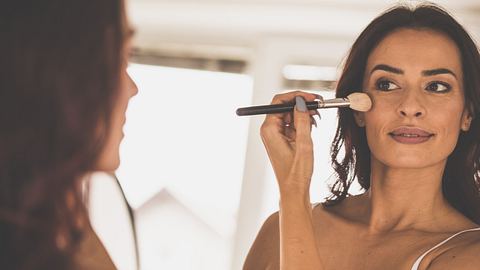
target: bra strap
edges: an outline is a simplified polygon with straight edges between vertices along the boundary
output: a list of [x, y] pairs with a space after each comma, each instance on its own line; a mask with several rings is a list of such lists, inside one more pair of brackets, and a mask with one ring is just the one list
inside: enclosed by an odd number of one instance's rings
[[418, 270], [418, 268], [423, 258], [429, 253], [440, 246], [444, 244], [453, 238], [465, 232], [476, 231], [480, 231], [480, 227], [477, 228], [469, 229], [458, 232], [439, 243], [424, 253], [416, 260], [411, 269], [412, 270]]

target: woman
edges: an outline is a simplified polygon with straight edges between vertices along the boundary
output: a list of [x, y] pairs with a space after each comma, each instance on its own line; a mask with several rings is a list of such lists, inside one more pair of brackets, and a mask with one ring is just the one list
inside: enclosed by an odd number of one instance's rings
[[100, 0], [90, 1], [68, 0], [50, 0], [46, 1], [8, 1], [0, 10], [2, 40], [0, 47], [2, 53], [0, 74], [0, 269], [115, 269], [113, 264], [90, 226], [81, 197], [82, 180], [92, 171], [114, 171], [119, 165], [119, 145], [123, 136], [122, 127], [125, 121], [125, 113], [129, 99], [136, 94], [137, 88], [126, 72], [128, 54], [132, 32], [125, 17], [125, 8], [122, 0]]
[[[337, 97], [344, 97], [361, 88], [373, 101], [373, 108], [365, 113], [344, 109], [339, 109], [339, 124], [332, 148], [332, 160], [338, 179], [332, 190], [333, 195], [327, 202], [312, 208], [309, 197], [309, 187], [313, 169], [313, 157], [310, 115], [305, 108], [305, 100], [310, 101], [317, 98], [311, 94], [296, 92], [275, 96], [272, 103], [279, 103], [296, 99], [296, 109], [292, 114], [267, 116], [260, 132], [275, 172], [280, 191], [280, 211], [267, 219], [247, 256], [243, 269], [479, 269], [480, 265], [480, 168], [479, 125], [480, 97], [480, 57], [477, 47], [462, 27], [445, 11], [434, 5], [422, 5], [416, 8], [398, 6], [377, 17], [361, 34], [352, 47], [337, 87]], [[349, 187], [356, 177], [366, 192], [357, 196], [347, 196]]]

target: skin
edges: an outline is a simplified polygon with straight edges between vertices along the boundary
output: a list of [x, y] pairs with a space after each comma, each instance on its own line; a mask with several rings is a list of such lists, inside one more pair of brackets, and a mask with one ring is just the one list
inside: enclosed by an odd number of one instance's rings
[[[260, 231], [245, 261], [244, 269], [410, 269], [417, 257], [427, 250], [456, 232], [478, 226], [448, 204], [441, 191], [441, 179], [448, 156], [453, 150], [461, 130], [468, 130], [471, 119], [464, 105], [463, 76], [459, 51], [454, 42], [441, 33], [425, 30], [400, 29], [388, 35], [369, 55], [364, 76], [364, 90], [371, 98], [374, 105], [368, 113], [355, 113], [356, 124], [365, 128], [369, 147], [371, 151], [371, 188], [362, 195], [349, 197], [339, 204], [328, 208], [320, 205], [311, 210], [308, 194], [312, 172], [313, 156], [310, 134], [310, 126], [305, 124], [308, 113], [295, 112], [295, 132], [287, 131], [281, 126], [293, 116], [279, 115], [266, 119], [261, 131], [262, 137], [277, 177], [280, 191], [280, 211], [269, 217]], [[440, 270], [445, 269], [477, 269], [480, 264], [480, 232], [467, 232], [455, 238], [426, 256], [418, 269]], [[389, 132], [400, 126], [416, 126], [434, 134], [428, 141], [420, 144], [401, 144], [392, 139]], [[310, 100], [312, 96], [302, 93], [275, 96], [273, 103], [277, 103], [281, 100], [292, 100], [292, 96], [301, 95]], [[300, 150], [285, 146], [285, 142], [303, 145]], [[425, 74], [424, 70], [433, 70], [444, 69], [438, 74]], [[377, 65], [387, 65], [403, 72], [394, 72]], [[308, 163], [300, 166], [299, 162]]]
[[125, 22], [127, 34], [127, 38], [125, 41], [123, 53], [123, 63], [120, 81], [119, 84], [119, 92], [116, 103], [113, 110], [109, 135], [104, 148], [99, 158], [96, 170], [100, 171], [113, 172], [119, 167], [120, 163], [119, 150], [120, 144], [124, 136], [123, 127], [126, 121], [126, 112], [130, 99], [138, 93], [138, 88], [127, 72], [127, 67], [128, 63], [127, 61], [131, 47], [131, 40], [134, 32], [128, 23], [127, 18], [124, 18]]
[[[134, 33], [133, 29], [130, 27], [124, 9], [124, 28], [126, 32], [126, 38], [123, 49], [122, 56], [123, 59], [117, 99], [116, 103], [113, 109], [111, 123], [110, 131], [104, 147], [97, 162], [96, 171], [114, 172], [118, 167], [120, 163], [119, 150], [120, 144], [124, 136], [123, 129], [126, 119], [126, 112], [130, 99], [138, 93], [138, 88], [127, 72], [128, 58], [131, 48], [131, 40]], [[86, 222], [83, 240], [76, 255], [77, 269], [101, 269], [110, 270], [117, 269], [105, 248], [91, 226], [90, 222]]]

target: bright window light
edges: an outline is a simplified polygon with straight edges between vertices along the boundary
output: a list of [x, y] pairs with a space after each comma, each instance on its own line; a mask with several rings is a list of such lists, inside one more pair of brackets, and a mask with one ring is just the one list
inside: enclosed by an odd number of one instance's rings
[[135, 211], [142, 269], [228, 269], [232, 252], [231, 248], [236, 224], [236, 217], [240, 196], [248, 129], [248, 118], [240, 118], [235, 115], [235, 109], [251, 102], [252, 92], [252, 79], [248, 75], [132, 64], [127, 70], [139, 87], [139, 93], [130, 102], [124, 129], [125, 137], [121, 147], [121, 164], [117, 174], [128, 199]]
[[286, 65], [283, 69], [283, 75], [286, 79], [291, 80], [297, 80], [318, 81], [335, 81], [336, 79], [337, 69], [334, 67], [323, 66], [301, 65]]

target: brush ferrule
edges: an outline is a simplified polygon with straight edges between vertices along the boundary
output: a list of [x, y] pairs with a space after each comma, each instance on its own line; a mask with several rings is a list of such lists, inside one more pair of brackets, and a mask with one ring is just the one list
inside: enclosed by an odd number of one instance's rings
[[334, 98], [336, 99], [323, 100], [319, 100], [318, 103], [318, 107], [321, 108], [343, 107], [349, 107], [350, 105], [350, 101], [346, 98]]

